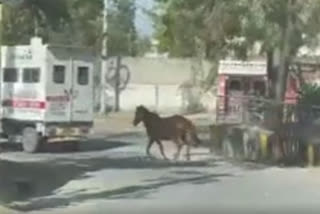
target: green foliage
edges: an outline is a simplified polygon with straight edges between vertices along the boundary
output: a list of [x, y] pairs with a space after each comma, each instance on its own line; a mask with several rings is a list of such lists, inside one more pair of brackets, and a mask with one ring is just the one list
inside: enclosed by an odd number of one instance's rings
[[126, 55], [135, 56], [137, 53], [137, 48], [135, 43], [137, 39], [137, 35], [134, 23], [135, 17], [135, 6], [134, 1], [130, 0], [112, 0], [109, 15], [109, 26], [108, 35], [111, 42], [108, 43], [108, 51], [113, 55]]
[[315, 84], [304, 84], [301, 89], [300, 93], [300, 97], [299, 102], [300, 104], [309, 106], [312, 105], [320, 106], [320, 86]]
[[[103, 36], [102, 30], [103, 14], [103, 0], [25, 0], [23, 4], [18, 7], [5, 7], [3, 24], [4, 28], [3, 35], [3, 43], [11, 45], [20, 44], [27, 44], [32, 36], [36, 34], [41, 36], [46, 41], [53, 43], [58, 43], [62, 44], [86, 46], [94, 48], [99, 53]], [[145, 39], [138, 38], [134, 23], [135, 17], [135, 2], [131, 0], [110, 0], [108, 10], [108, 53], [110, 56], [121, 55], [127, 56], [128, 55], [134, 56], [140, 53], [146, 49], [142, 43]]]
[[[193, 56], [195, 52], [195, 47], [194, 38], [199, 37], [206, 45], [206, 55], [208, 58], [216, 56], [218, 51], [220, 56], [233, 54], [241, 58], [246, 58], [255, 43], [259, 41], [262, 45], [261, 53], [266, 53], [267, 51], [282, 48], [284, 31], [288, 25], [289, 14], [292, 14], [291, 20], [293, 24], [292, 34], [290, 32], [290, 53], [293, 57], [299, 48], [304, 45], [314, 45], [318, 41], [320, 17], [320, 0], [314, 0], [298, 1], [290, 0], [270, 0], [266, 1], [256, 0], [191, 0], [186, 1], [180, 0], [157, 0], [158, 4], [157, 8], [164, 11], [159, 17], [155, 16], [156, 30], [156, 35], [160, 42], [161, 50], [170, 52], [171, 56]], [[288, 1], [294, 2], [293, 11], [288, 10]]]
[[68, 36], [64, 36], [64, 39], [70, 38], [72, 39], [71, 43], [75, 45], [84, 46], [94, 47], [98, 52], [101, 46], [102, 30], [103, 0], [69, 0], [68, 10], [71, 16], [71, 21], [68, 25], [64, 30], [65, 33], [70, 35]]
[[[27, 9], [31, 12], [35, 19], [38, 19], [38, 21], [40, 25], [44, 25], [43, 27], [45, 27], [45, 25], [48, 25], [54, 29], [56, 30], [57, 29], [61, 26], [64, 21], [68, 21], [70, 19], [70, 15], [67, 6], [67, 1], [63, 0], [54, 0], [56, 1], [48, 0], [24, 0], [22, 7]], [[37, 27], [39, 26], [34, 26]]]
[[144, 56], [144, 54], [148, 52], [149, 50], [150, 52], [151, 46], [151, 42], [149, 38], [147, 37], [138, 37], [136, 41], [136, 55], [139, 56]]
[[54, 31], [58, 31], [62, 29], [66, 22], [70, 22], [70, 16], [67, 10], [67, 5], [66, 1], [62, 0], [51, 1], [49, 0], [25, 0], [22, 5], [14, 7], [5, 6], [3, 14], [3, 29], [2, 35], [4, 44], [14, 45], [18, 43], [23, 44], [28, 43], [31, 36], [36, 35], [40, 35], [46, 40], [48, 40], [49, 32]]
[[30, 42], [30, 38], [33, 34], [32, 16], [31, 15], [29, 11], [25, 9], [21, 9], [11, 8], [5, 6], [3, 10], [3, 24], [2, 39], [2, 43], [8, 45], [22, 44], [26, 44]]
[[228, 49], [232, 48], [231, 44], [228, 47], [228, 41], [235, 39], [241, 32], [241, 18], [246, 9], [240, 1], [223, 1], [197, 0], [183, 1], [179, 0], [167, 1], [159, 0], [159, 7], [166, 11], [159, 17], [155, 17], [156, 21], [157, 31], [156, 35], [160, 42], [161, 50], [163, 51], [167, 51], [173, 56], [195, 56], [196, 50], [196, 38], [201, 39], [205, 45], [205, 49], [206, 57], [213, 58], [219, 55], [226, 55]]

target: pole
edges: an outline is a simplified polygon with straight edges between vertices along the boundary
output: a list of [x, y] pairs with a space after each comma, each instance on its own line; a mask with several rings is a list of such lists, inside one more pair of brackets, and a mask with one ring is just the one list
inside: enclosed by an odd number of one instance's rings
[[107, 73], [108, 68], [107, 63], [107, 58], [108, 54], [107, 50], [108, 34], [107, 36], [108, 24], [108, 0], [104, 0], [103, 20], [103, 32], [102, 47], [101, 56], [102, 54], [101, 63], [101, 72], [100, 83], [101, 87], [100, 96], [100, 114], [105, 114], [106, 106], [106, 93], [105, 95], [106, 87], [106, 82], [105, 78]]
[[[3, 19], [2, 21], [3, 17], [3, 5], [1, 1], [0, 3], [0, 70], [2, 70], [3, 63], [2, 60], [2, 49], [3, 33]], [[0, 93], [0, 98], [2, 101], [2, 93]], [[1, 80], [3, 78], [1, 77], [0, 77]]]
[[120, 110], [120, 76], [121, 62], [121, 58], [119, 55], [117, 58], [116, 66], [115, 87], [115, 109], [114, 107], [115, 112], [119, 112]]
[[156, 110], [159, 111], [159, 85], [155, 85], [155, 98]]

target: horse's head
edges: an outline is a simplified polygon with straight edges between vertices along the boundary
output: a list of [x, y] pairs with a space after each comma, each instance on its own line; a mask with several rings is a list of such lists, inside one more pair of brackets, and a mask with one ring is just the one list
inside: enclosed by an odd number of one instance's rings
[[139, 106], [136, 108], [135, 115], [133, 122], [133, 125], [136, 126], [141, 122], [144, 120], [146, 112], [147, 112], [147, 109], [143, 106]]

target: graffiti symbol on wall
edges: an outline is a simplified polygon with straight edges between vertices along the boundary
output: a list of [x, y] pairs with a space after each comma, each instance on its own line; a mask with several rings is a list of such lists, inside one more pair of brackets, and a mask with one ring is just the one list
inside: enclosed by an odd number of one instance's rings
[[[117, 63], [117, 59], [111, 59], [109, 62], [108, 70], [106, 74], [105, 79], [106, 83], [110, 85], [112, 88], [116, 88], [117, 82], [118, 82], [118, 86], [120, 91], [121, 91], [125, 90], [130, 80], [131, 76], [130, 70], [127, 65], [122, 64], [120, 59], [120, 63]], [[117, 80], [118, 77], [118, 81]]]

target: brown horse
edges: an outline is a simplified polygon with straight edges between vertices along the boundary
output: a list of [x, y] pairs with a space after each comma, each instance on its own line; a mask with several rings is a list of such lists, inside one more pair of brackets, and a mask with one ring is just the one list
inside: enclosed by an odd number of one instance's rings
[[169, 159], [165, 155], [163, 146], [161, 140], [170, 140], [174, 142], [177, 147], [177, 151], [174, 157], [175, 161], [179, 158], [183, 145], [187, 145], [187, 160], [190, 160], [190, 146], [198, 146], [201, 142], [197, 136], [196, 129], [193, 123], [189, 120], [179, 115], [175, 115], [170, 117], [162, 118], [157, 114], [150, 111], [143, 106], [138, 106], [135, 113], [135, 117], [133, 121], [133, 125], [136, 126], [141, 122], [144, 124], [149, 140], [146, 150], [147, 155], [150, 156], [150, 149], [154, 142], [158, 144], [161, 154], [165, 160]]

